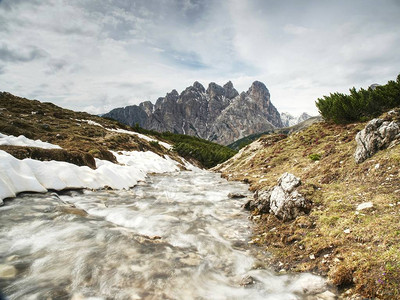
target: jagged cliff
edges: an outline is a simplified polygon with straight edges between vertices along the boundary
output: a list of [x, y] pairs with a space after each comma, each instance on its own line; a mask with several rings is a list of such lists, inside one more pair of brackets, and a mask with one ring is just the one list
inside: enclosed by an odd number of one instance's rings
[[138, 105], [128, 106], [124, 108], [116, 108], [103, 116], [112, 118], [131, 126], [137, 124], [144, 128], [162, 132], [167, 131], [195, 136], [226, 145], [236, 140], [251, 134], [266, 131], [278, 127], [282, 127], [282, 122], [279, 113], [270, 100], [270, 93], [263, 83], [255, 81], [247, 92], [238, 93], [230, 81], [223, 86], [211, 82], [206, 89], [198, 82], [187, 88], [180, 94], [175, 90], [158, 99], [154, 105], [148, 101]]

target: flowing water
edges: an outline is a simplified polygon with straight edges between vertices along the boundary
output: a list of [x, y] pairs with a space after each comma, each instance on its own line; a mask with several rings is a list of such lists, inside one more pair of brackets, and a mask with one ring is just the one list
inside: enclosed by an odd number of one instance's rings
[[[237, 192], [248, 195], [246, 185], [226, 181], [217, 174], [198, 170], [161, 175], [152, 175], [147, 180], [130, 190], [72, 191], [59, 194], [25, 194], [6, 202], [0, 209], [0, 267], [13, 269], [18, 275], [0, 278], [0, 289], [8, 299], [235, 299], [313, 299], [309, 288], [324, 291], [324, 280], [308, 274], [296, 275], [277, 275], [267, 269], [256, 268], [258, 262], [252, 255], [248, 245], [251, 232], [248, 214], [240, 208], [245, 199], [228, 199], [228, 193]], [[247, 275], [247, 281], [255, 280], [253, 284], [243, 286], [243, 280]]]

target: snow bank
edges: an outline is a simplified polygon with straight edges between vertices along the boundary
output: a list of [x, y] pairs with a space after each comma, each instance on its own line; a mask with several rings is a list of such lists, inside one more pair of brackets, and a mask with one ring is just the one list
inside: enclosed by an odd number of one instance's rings
[[45, 192], [50, 189], [59, 190], [70, 188], [84, 188], [97, 189], [108, 187], [115, 189], [127, 189], [137, 184], [138, 181], [144, 180], [148, 173], [161, 173], [179, 171], [178, 163], [167, 156], [162, 157], [152, 152], [132, 152], [124, 151], [122, 154], [114, 153], [120, 165], [107, 161], [96, 159], [97, 169], [95, 170], [85, 166], [79, 166], [65, 162], [53, 161], [41, 161], [30, 159], [19, 160], [6, 152], [0, 150], [0, 206], [3, 198], [14, 197], [21, 192]]
[[103, 128], [107, 130], [107, 131], [121, 133], [133, 135], [135, 135], [142, 139], [149, 141], [153, 141], [157, 142], [164, 147], [169, 150], [172, 149], [172, 145], [168, 144], [168, 143], [157, 140], [158, 139], [150, 138], [149, 136], [132, 131], [121, 129], [116, 129], [106, 128], [100, 124], [96, 122], [95, 121], [82, 119], [83, 120], [75, 119], [77, 121], [81, 122], [85, 122], [89, 124], [90, 125], [98, 126]]
[[33, 147], [35, 147], [49, 149], [61, 149], [61, 147], [60, 146], [45, 142], [43, 142], [40, 140], [33, 140], [29, 139], [22, 135], [21, 135], [17, 137], [10, 135], [10, 136], [0, 133], [0, 145], [22, 146]]
[[115, 132], [128, 134], [133, 135], [135, 135], [142, 139], [149, 141], [153, 141], [157, 142], [164, 147], [169, 150], [172, 149], [172, 145], [149, 137], [145, 135], [136, 132], [120, 129], [106, 129], [109, 131]]

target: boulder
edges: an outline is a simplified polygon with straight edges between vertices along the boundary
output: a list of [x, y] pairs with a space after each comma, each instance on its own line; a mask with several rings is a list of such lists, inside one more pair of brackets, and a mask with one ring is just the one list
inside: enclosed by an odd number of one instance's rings
[[365, 128], [358, 133], [357, 134], [355, 139], [357, 143], [357, 147], [354, 156], [356, 163], [360, 163], [364, 161], [368, 158], [372, 156], [377, 152], [388, 147], [392, 142], [400, 140], [400, 127], [398, 123], [393, 121], [385, 121], [381, 119], [377, 118], [372, 120], [367, 124]]
[[311, 203], [299, 193], [297, 189], [301, 184], [301, 179], [292, 174], [288, 173], [284, 173], [278, 181], [278, 184], [271, 189], [263, 191], [256, 192], [253, 199], [247, 202], [244, 206], [245, 209], [252, 210], [257, 209], [261, 213], [270, 213], [283, 220], [291, 220], [303, 213], [308, 213], [310, 209]]

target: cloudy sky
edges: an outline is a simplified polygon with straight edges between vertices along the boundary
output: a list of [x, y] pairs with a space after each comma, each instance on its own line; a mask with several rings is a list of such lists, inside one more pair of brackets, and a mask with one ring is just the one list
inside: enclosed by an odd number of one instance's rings
[[263, 81], [269, 89], [272, 101], [279, 111], [288, 111], [295, 114], [305, 111], [316, 114], [314, 103], [317, 98], [335, 91], [345, 92], [351, 87], [367, 87], [373, 83], [384, 83], [400, 74], [400, 0], [284, 0], [60, 0], [0, 0], [0, 90], [33, 99], [52, 102], [63, 107], [97, 113], [147, 100], [154, 101], [173, 89], [180, 91], [197, 80], [206, 86], [212, 81], [222, 85], [230, 79], [239, 92], [246, 91], [254, 80]]

